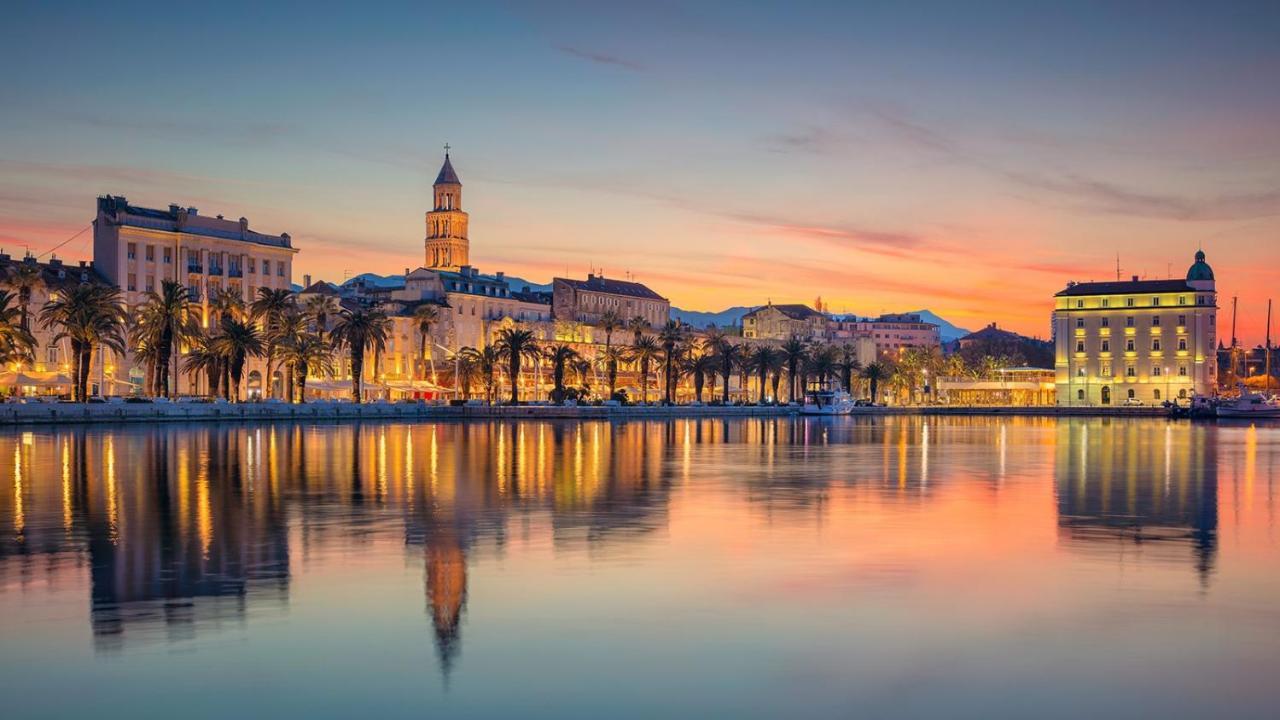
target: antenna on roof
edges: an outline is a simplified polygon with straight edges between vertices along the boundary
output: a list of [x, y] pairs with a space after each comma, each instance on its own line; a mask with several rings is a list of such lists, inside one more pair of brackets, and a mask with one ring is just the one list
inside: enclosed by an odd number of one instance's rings
[[1116, 256], [1116, 280], [1118, 283], [1121, 279], [1121, 272], [1122, 272], [1120, 264], [1120, 255], [1117, 251]]

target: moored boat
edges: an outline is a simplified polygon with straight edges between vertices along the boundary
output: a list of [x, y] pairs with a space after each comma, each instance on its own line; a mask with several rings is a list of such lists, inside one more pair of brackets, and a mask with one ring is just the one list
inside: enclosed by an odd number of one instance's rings
[[852, 413], [855, 403], [849, 393], [843, 391], [826, 389], [814, 389], [806, 392], [804, 404], [799, 412], [804, 415], [846, 415]]

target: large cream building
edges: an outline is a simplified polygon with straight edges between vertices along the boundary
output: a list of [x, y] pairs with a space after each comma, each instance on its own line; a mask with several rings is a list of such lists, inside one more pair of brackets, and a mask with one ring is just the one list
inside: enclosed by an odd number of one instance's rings
[[1056, 395], [1059, 406], [1088, 405], [1158, 404], [1166, 400], [1213, 394], [1217, 386], [1216, 345], [1217, 339], [1215, 278], [1202, 252], [1197, 252], [1185, 279], [1140, 280], [1135, 276], [1131, 281], [1072, 283], [1055, 296], [1054, 327], [1056, 342]]
[[[107, 281], [121, 288], [127, 306], [134, 307], [144, 302], [147, 292], [158, 291], [164, 279], [184, 284], [196, 305], [200, 306], [203, 323], [209, 325], [211, 297], [225, 288], [248, 302], [256, 296], [259, 288], [291, 289], [293, 257], [298, 252], [287, 233], [276, 235], [251, 230], [247, 219], [231, 220], [199, 214], [196, 208], [170, 205], [167, 210], [136, 206], [119, 196], [99, 196], [94, 227], [94, 269]], [[242, 392], [251, 393], [263, 391], [264, 361], [251, 359], [246, 369]], [[115, 386], [127, 382], [136, 386], [141, 382], [143, 370], [127, 360], [125, 368], [114, 368]], [[180, 373], [175, 366], [179, 393], [201, 393], [196, 379]]]

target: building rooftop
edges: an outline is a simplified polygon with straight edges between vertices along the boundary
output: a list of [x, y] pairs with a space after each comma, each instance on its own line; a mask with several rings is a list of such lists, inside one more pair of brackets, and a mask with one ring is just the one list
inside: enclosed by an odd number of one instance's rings
[[598, 292], [639, 298], [665, 301], [666, 299], [644, 285], [640, 283], [610, 279], [600, 276], [589, 274], [586, 280], [579, 280], [563, 278], [554, 278], [553, 283], [563, 283], [576, 290]]
[[462, 185], [451, 163], [448, 152], [446, 152], [446, 157], [434, 183], [436, 185], [449, 184]]
[[1196, 292], [1195, 288], [1191, 287], [1185, 279], [1139, 280], [1135, 275], [1131, 281], [1122, 281], [1075, 283], [1069, 284], [1066, 288], [1054, 295], [1060, 297], [1102, 295], [1142, 294], [1147, 293]]
[[250, 230], [247, 219], [229, 220], [220, 216], [212, 217], [199, 215], [195, 207], [184, 208], [172, 203], [167, 210], [131, 205], [124, 196], [99, 196], [98, 201], [99, 217], [117, 225], [144, 228], [172, 232], [178, 232], [207, 237], [245, 241], [267, 246], [291, 248], [291, 239], [288, 233], [273, 235]]
[[753, 316], [764, 310], [772, 308], [780, 312], [790, 318], [798, 320], [803, 320], [818, 316], [823, 316], [823, 314], [814, 309], [802, 304], [773, 304], [771, 303], [764, 306], [758, 307], [744, 314], [744, 318]]

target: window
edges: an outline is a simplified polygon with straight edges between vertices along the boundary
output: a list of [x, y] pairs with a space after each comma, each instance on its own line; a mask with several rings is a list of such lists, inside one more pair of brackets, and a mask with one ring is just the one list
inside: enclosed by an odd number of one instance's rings
[[46, 359], [47, 363], [56, 365], [58, 362], [58, 346], [50, 344], [46, 349]]
[[277, 262], [276, 266], [277, 270], [277, 276], [284, 277], [285, 273], [285, 267], [283, 262]]
[[1086, 377], [1086, 370], [1083, 366], [1077, 369], [1077, 377], [1083, 378]]
[[1076, 327], [1079, 328], [1084, 328], [1085, 326], [1085, 320], [1082, 318], [1078, 318], [1076, 322]]
[[1101, 319], [1101, 327], [1106, 328], [1110, 327], [1109, 326], [1109, 319], [1105, 317]]
[[1101, 367], [1101, 375], [1104, 377], [1109, 377], [1111, 374], [1111, 366], [1108, 364], [1103, 364]]
[[248, 258], [248, 272], [252, 274], [256, 274], [256, 260], [253, 258]]
[[1152, 300], [1152, 306], [1159, 306], [1160, 304], [1160, 298], [1158, 297], [1153, 297]]
[[1158, 389], [1154, 389], [1153, 392], [1153, 399], [1156, 400], [1161, 400], [1161, 391]]
[[1161, 342], [1159, 338], [1154, 338], [1152, 342], [1152, 351], [1161, 351]]
[[1135, 303], [1134, 298], [1127, 298], [1126, 301], [1126, 306], [1129, 307], [1133, 307]]
[[1082, 389], [1078, 389], [1077, 392], [1077, 399], [1081, 401], [1085, 400], [1085, 391]]
[[148, 275], [146, 278], [146, 285], [145, 290], [148, 292], [153, 292], [155, 285], [154, 280], [154, 276]]
[[172, 264], [172, 252], [170, 248], [163, 248], [163, 263], [168, 264]]
[[129, 273], [127, 277], [127, 291], [136, 291], [137, 279], [135, 273]]
[[1152, 327], [1161, 327], [1161, 321], [1160, 316], [1153, 316], [1152, 321]]
[[1111, 401], [1111, 392], [1109, 387], [1103, 387], [1101, 391], [1101, 400], [1103, 405], [1109, 405]]
[[1178, 317], [1178, 326], [1182, 327], [1186, 327], [1186, 315], [1181, 313]]
[[1157, 366], [1152, 369], [1152, 377], [1160, 377], [1162, 374], [1162, 368]]
[[1110, 306], [1109, 305], [1109, 299], [1104, 298], [1101, 302], [1101, 306], [1105, 308]]
[[127, 256], [130, 261], [136, 259], [136, 249], [137, 251], [136, 243], [127, 243]]
[[1126, 377], [1131, 378], [1136, 378], [1136, 370], [1134, 366], [1131, 365], [1126, 368]]
[[1178, 375], [1181, 377], [1187, 377], [1187, 368], [1184, 364], [1178, 367]]
[[1136, 393], [1134, 389], [1129, 389], [1127, 392], [1127, 396], [1129, 400], [1135, 399], [1136, 395]]
[[1081, 309], [1085, 306], [1083, 300], [1078, 300], [1077, 299], [1076, 304], [1077, 309]]
[[262, 272], [265, 276], [270, 274], [270, 261], [265, 259], [262, 262]]
[[1126, 352], [1134, 352], [1136, 348], [1134, 339], [1131, 338], [1126, 341]]
[[1183, 351], [1188, 350], [1186, 338], [1179, 338], [1178, 346], [1178, 350]]
[[1179, 296], [1178, 300], [1178, 304], [1181, 305], [1186, 305], [1186, 297], [1184, 296]]
[[1110, 351], [1109, 340], [1103, 340], [1101, 344], [1101, 351], [1105, 353]]
[[1131, 327], [1129, 328], [1135, 327], [1135, 318], [1132, 316], [1127, 316], [1126, 319], [1126, 327]]
[[1085, 353], [1085, 343], [1082, 341], [1077, 341], [1076, 346], [1076, 353]]
[[146, 261], [150, 262], [154, 262], [154, 246], [150, 245], [147, 245], [145, 251], [145, 257]]

